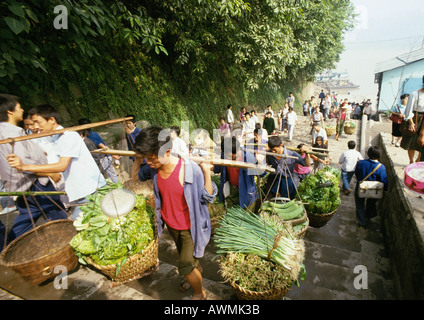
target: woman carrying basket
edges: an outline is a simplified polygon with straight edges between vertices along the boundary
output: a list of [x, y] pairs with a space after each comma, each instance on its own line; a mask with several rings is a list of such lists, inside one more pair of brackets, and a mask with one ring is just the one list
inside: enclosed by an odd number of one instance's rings
[[[405, 116], [404, 120], [408, 123], [409, 130], [415, 134], [411, 135], [406, 135], [403, 133], [401, 144], [401, 147], [408, 152], [410, 163], [412, 163], [420, 161], [421, 154], [424, 144], [424, 128], [423, 124], [424, 108], [424, 76], [423, 79], [423, 87], [419, 90], [412, 92], [409, 96], [407, 105], [405, 109]], [[418, 151], [418, 156], [414, 160], [415, 151]]]

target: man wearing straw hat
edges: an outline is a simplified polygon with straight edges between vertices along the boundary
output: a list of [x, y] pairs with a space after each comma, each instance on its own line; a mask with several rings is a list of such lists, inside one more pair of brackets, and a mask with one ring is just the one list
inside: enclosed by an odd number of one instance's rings
[[[32, 140], [16, 142], [12, 144], [0, 144], [0, 175], [7, 192], [38, 191], [57, 191], [49, 177], [57, 181], [61, 177], [57, 174], [47, 172], [40, 174], [34, 174], [23, 171], [16, 172], [6, 159], [12, 152], [29, 163], [36, 165], [42, 165], [47, 163], [47, 158], [42, 149]], [[60, 219], [67, 219], [66, 211], [58, 195], [52, 196], [40, 195], [42, 196], [21, 196], [16, 199], [16, 206], [19, 210], [19, 214], [15, 219], [11, 230], [7, 235], [7, 243], [11, 241], [33, 228], [33, 223], [37, 221], [42, 215], [48, 221]], [[4, 139], [12, 137], [26, 136], [25, 131], [17, 125], [23, 118], [23, 110], [19, 102], [19, 98], [15, 96], [6, 94], [0, 94], [0, 139]], [[0, 243], [0, 247], [3, 247], [4, 243]]]

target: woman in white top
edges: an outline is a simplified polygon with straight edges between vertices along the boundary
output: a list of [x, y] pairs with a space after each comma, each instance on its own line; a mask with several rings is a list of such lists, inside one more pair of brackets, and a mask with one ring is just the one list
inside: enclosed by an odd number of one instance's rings
[[[401, 143], [402, 148], [408, 151], [410, 163], [412, 163], [420, 161], [421, 153], [423, 149], [424, 143], [424, 127], [423, 123], [424, 109], [424, 76], [423, 78], [423, 87], [419, 90], [412, 92], [409, 96], [407, 105], [405, 109], [405, 121], [407, 121], [411, 130], [414, 129], [416, 133], [412, 136], [407, 136], [403, 135]], [[416, 159], [414, 159], [415, 151], [419, 153]]]

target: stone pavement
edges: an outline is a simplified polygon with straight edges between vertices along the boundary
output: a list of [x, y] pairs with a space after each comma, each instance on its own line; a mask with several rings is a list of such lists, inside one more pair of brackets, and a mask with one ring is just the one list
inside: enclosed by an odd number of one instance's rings
[[[355, 220], [355, 207], [353, 193], [348, 196], [341, 193], [342, 202], [336, 213], [326, 225], [320, 228], [309, 227], [304, 239], [306, 247], [305, 265], [307, 274], [306, 279], [300, 282], [300, 287], [292, 286], [285, 298], [289, 300], [374, 300], [395, 299], [389, 261], [384, 248], [384, 243], [378, 217], [374, 218], [366, 229], [358, 229]], [[44, 300], [189, 300], [192, 293], [191, 289], [182, 294], [178, 289], [181, 279], [176, 268], [177, 255], [175, 246], [166, 230], [160, 240], [159, 251], [159, 269], [150, 275], [121, 286], [110, 288], [111, 281], [91, 268], [80, 266], [68, 276], [66, 289], [55, 289], [52, 281], [37, 287], [32, 286], [24, 281], [10, 269], [0, 266], [0, 289], [0, 300], [13, 299]], [[215, 249], [212, 236], [211, 241], [201, 262], [203, 268], [204, 286], [207, 291], [209, 300], [235, 300], [236, 297], [231, 287], [225, 283], [219, 273], [219, 267], [215, 259]], [[337, 163], [340, 155], [347, 147], [347, 142], [353, 138], [359, 144], [360, 123], [353, 136], [342, 135], [339, 141], [335, 140], [334, 136], [329, 138], [329, 147], [331, 151], [332, 165], [339, 168]], [[305, 117], [299, 115], [299, 122], [296, 127], [293, 141], [284, 143], [295, 147], [299, 142], [310, 143], [309, 126]], [[10, 214], [9, 221], [13, 220], [13, 214]], [[0, 220], [5, 221], [5, 217], [1, 215]], [[358, 289], [358, 283], [363, 287]]]

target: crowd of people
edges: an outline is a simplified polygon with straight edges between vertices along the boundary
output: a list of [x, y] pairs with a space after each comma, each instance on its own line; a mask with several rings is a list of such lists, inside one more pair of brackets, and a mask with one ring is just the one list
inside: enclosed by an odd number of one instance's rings
[[[142, 130], [136, 127], [135, 117], [124, 124], [128, 149], [135, 151], [136, 157], [132, 157], [131, 177], [140, 181], [153, 180], [156, 215], [159, 237], [165, 225], [174, 239], [179, 255], [178, 269], [183, 278], [181, 289], [194, 288], [193, 299], [206, 299], [206, 293], [202, 286], [202, 269], [198, 261], [203, 255], [211, 233], [207, 203], [212, 202], [217, 195], [219, 200], [228, 206], [233, 205], [253, 209], [264, 189], [268, 199], [279, 197], [294, 199], [299, 184], [305, 177], [330, 164], [329, 143], [324, 124], [330, 119], [337, 119], [336, 139], [339, 140], [345, 121], [352, 119], [362, 119], [362, 114], [372, 119], [371, 101], [352, 103], [345, 99], [341, 101], [322, 91], [320, 95], [304, 102], [302, 107], [303, 115], [310, 124], [310, 141], [298, 144], [296, 149], [289, 147], [283, 141], [284, 135], [290, 143], [300, 117], [294, 109], [295, 97], [291, 92], [282, 107], [275, 110], [270, 104], [261, 113], [242, 107], [237, 114], [229, 103], [220, 120], [221, 141], [219, 145], [219, 156], [223, 159], [257, 165], [267, 165], [275, 170], [268, 174], [264, 170], [225, 165], [212, 165], [207, 162], [195, 163], [188, 156], [196, 151], [196, 155], [205, 156], [209, 152], [185, 143], [180, 137], [180, 127], [171, 127], [165, 139], [160, 139], [162, 127], [153, 126]], [[88, 129], [77, 132], [70, 131], [15, 143], [0, 144], [0, 186], [5, 192], [24, 191], [64, 191], [64, 196], [3, 197], [1, 204], [6, 213], [17, 209], [19, 213], [10, 231], [6, 232], [4, 225], [0, 221], [0, 249], [33, 227], [33, 222], [43, 216], [48, 221], [59, 219], [76, 219], [80, 213], [77, 208], [88, 196], [107, 183], [106, 179], [118, 181], [112, 165], [120, 160], [118, 156], [97, 156], [89, 151], [107, 146], [98, 133]], [[382, 181], [387, 191], [387, 176], [384, 165], [378, 166], [381, 152], [378, 147], [372, 146], [367, 151], [368, 160], [355, 150], [356, 142], [348, 141], [346, 150], [337, 161], [341, 165], [342, 191], [348, 196], [351, 192], [350, 183], [355, 174], [358, 181], [354, 190], [358, 225], [365, 228], [367, 219], [375, 216], [375, 201], [366, 201], [358, 196], [359, 182], [366, 177], [371, 181]], [[31, 109], [25, 114], [17, 96], [0, 94], [0, 139], [52, 132], [62, 128], [60, 114], [51, 105], [42, 105]], [[422, 118], [424, 110], [424, 97], [420, 99], [424, 88], [404, 98], [401, 107], [391, 110], [407, 121], [411, 130], [415, 129], [416, 137], [405, 139], [396, 138], [399, 130], [395, 125], [393, 143], [407, 149], [417, 151], [417, 141], [424, 145]], [[211, 180], [212, 174], [219, 175], [219, 187]], [[79, 124], [91, 123], [89, 119], [80, 119]], [[261, 178], [267, 179], [262, 189]]]
[[[340, 101], [322, 91], [317, 100], [314, 96], [303, 103], [302, 109], [304, 117], [308, 118], [311, 128], [309, 133], [311, 137], [310, 143], [302, 143], [297, 146], [297, 151], [292, 151], [284, 146], [282, 137], [287, 134], [287, 141], [292, 141], [294, 129], [298, 118], [293, 108], [294, 97], [291, 92], [287, 98], [283, 107], [275, 114], [270, 105], [264, 110], [262, 125], [257, 117], [252, 121], [252, 114], [256, 114], [255, 109], [248, 113], [245, 107], [241, 109], [238, 117], [239, 128], [232, 115], [232, 105], [227, 106], [226, 118], [221, 118], [221, 125], [232, 119], [231, 127], [240, 129], [241, 134], [233, 134], [233, 139], [243, 146], [243, 141], [249, 141], [248, 132], [254, 131], [255, 150], [261, 150], [259, 146], [267, 146], [261, 149], [280, 154], [290, 155], [290, 159], [267, 155], [265, 163], [279, 170], [274, 174], [269, 174], [266, 188], [269, 192], [270, 197], [280, 196], [293, 199], [297, 186], [305, 177], [330, 164], [331, 160], [330, 154], [325, 151], [329, 146], [327, 134], [325, 128], [325, 122], [332, 119], [336, 119], [336, 141], [341, 137], [345, 123], [351, 119], [361, 120], [363, 115], [366, 115], [368, 120], [374, 119], [370, 100], [365, 100], [361, 103], [349, 102], [347, 98]], [[383, 181], [385, 191], [388, 187], [387, 176], [384, 165], [380, 165], [375, 172], [371, 172], [377, 167], [381, 151], [378, 147], [372, 145], [367, 152], [368, 159], [364, 159], [356, 149], [356, 142], [351, 140], [347, 142], [347, 150], [343, 152], [338, 160], [341, 170], [342, 183], [341, 190], [346, 196], [352, 192], [350, 185], [353, 175], [358, 179], [354, 191], [358, 226], [365, 228], [367, 219], [374, 217], [376, 213], [375, 201], [371, 199], [366, 201], [358, 196], [359, 183], [365, 177], [370, 181]], [[237, 178], [228, 179], [230, 184], [231, 203], [234, 203], [234, 195], [237, 191], [237, 183], [232, 183]], [[247, 207], [256, 199], [253, 195], [248, 200], [238, 197], [242, 206]], [[307, 150], [325, 152], [324, 156], [317, 156]], [[231, 137], [231, 131], [227, 127], [225, 134]], [[224, 196], [220, 195], [220, 200], [224, 200]], [[253, 124], [247, 124], [250, 120]], [[251, 186], [249, 190], [255, 190]], [[252, 129], [256, 125], [255, 131]], [[258, 135], [262, 130], [262, 135]], [[260, 163], [259, 158], [256, 163]], [[254, 195], [258, 193], [250, 192]]]

